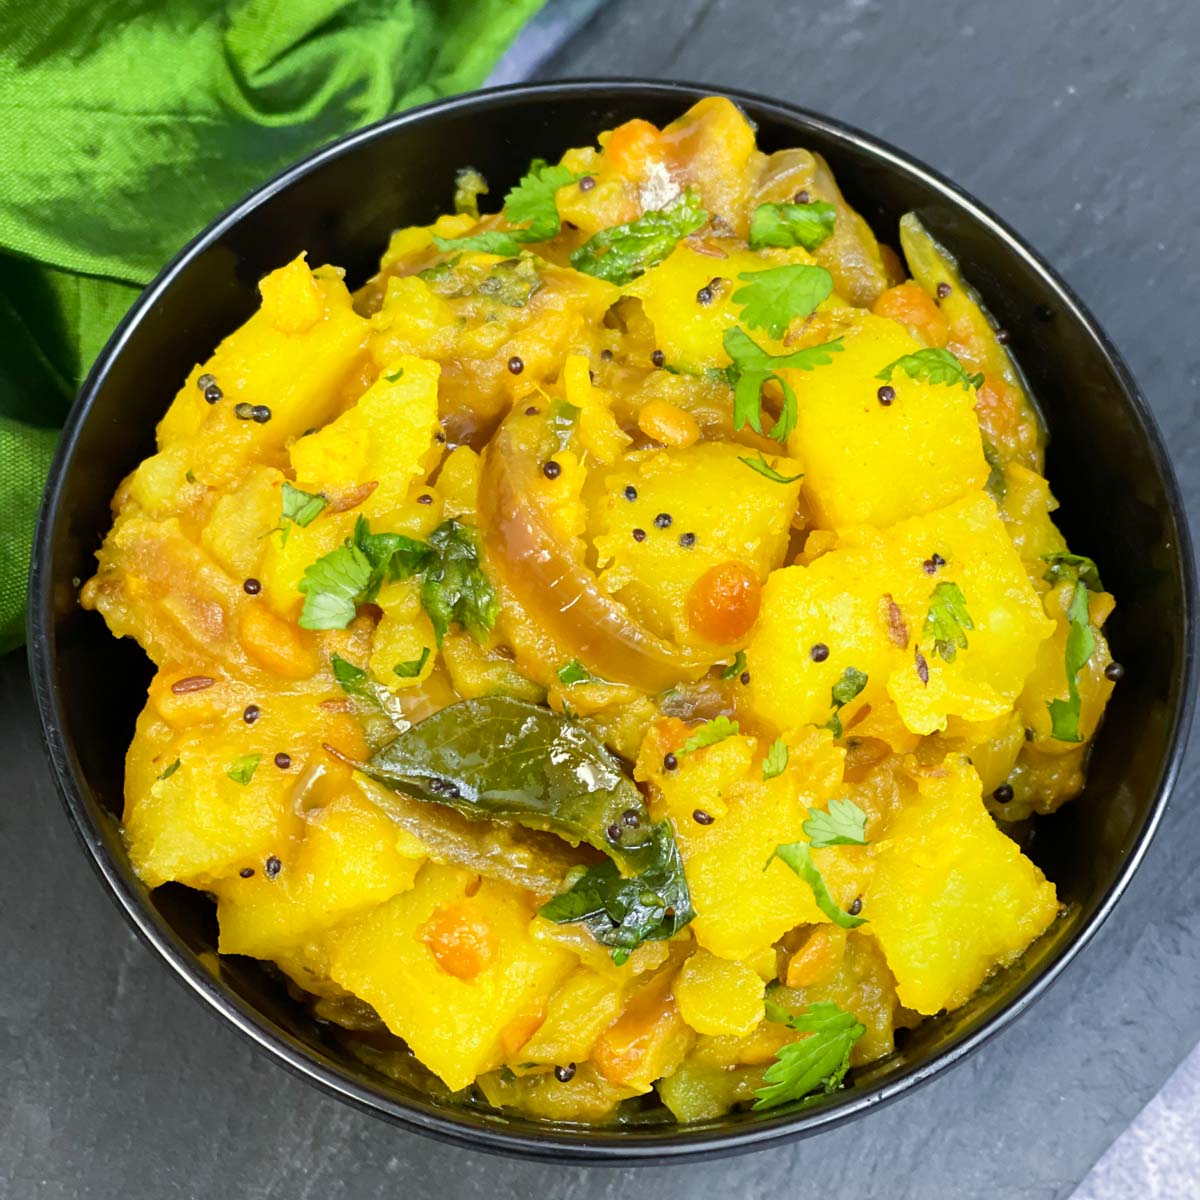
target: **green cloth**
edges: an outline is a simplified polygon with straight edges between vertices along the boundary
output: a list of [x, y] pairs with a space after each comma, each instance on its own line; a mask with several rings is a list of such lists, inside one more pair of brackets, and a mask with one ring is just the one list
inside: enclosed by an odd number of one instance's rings
[[546, 0], [0, 0], [0, 652], [21, 643], [31, 533], [58, 426], [105, 339], [140, 290], [189, 238], [247, 191], [318, 145], [397, 110], [478, 85], [522, 25]]

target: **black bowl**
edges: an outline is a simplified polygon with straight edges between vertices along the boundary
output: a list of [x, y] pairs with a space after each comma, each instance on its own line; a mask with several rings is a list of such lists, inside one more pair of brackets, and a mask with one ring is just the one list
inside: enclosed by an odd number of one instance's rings
[[[353, 134], [285, 172], [221, 218], [187, 247], [143, 294], [100, 355], [71, 414], [52, 471], [36, 539], [30, 603], [30, 661], [47, 745], [70, 818], [114, 899], [138, 932], [195, 993], [287, 1067], [352, 1103], [417, 1130], [482, 1148], [560, 1160], [664, 1160], [753, 1148], [848, 1120], [932, 1077], [1009, 1023], [1063, 971], [1107, 917], [1147, 849], [1178, 767], [1191, 708], [1193, 568], [1182, 505], [1159, 432], [1117, 351], [1068, 288], [1016, 235], [964, 193], [907, 156], [829, 119], [751, 95], [733, 95], [756, 125], [765, 150], [801, 145], [827, 156], [845, 193], [883, 239], [895, 244], [897, 219], [910, 209], [954, 252], [1002, 325], [1044, 409], [1052, 435], [1048, 469], [1071, 545], [1096, 557], [1119, 604], [1108, 628], [1115, 655], [1126, 667], [1093, 756], [1086, 795], [1038, 825], [1029, 852], [1057, 886], [1069, 912], [1025, 957], [958, 1012], [924, 1023], [888, 1060], [852, 1074], [848, 1089], [808, 1108], [765, 1116], [743, 1113], [685, 1127], [657, 1124], [593, 1130], [438, 1102], [365, 1069], [258, 964], [242, 958], [217, 959], [213, 906], [199, 894], [170, 884], [151, 894], [134, 876], [119, 835], [124, 757], [151, 671], [137, 645], [112, 639], [99, 617], [80, 610], [76, 593], [109, 524], [109, 500], [120, 479], [153, 449], [153, 429], [188, 370], [255, 309], [258, 278], [306, 248], [311, 261], [340, 263], [354, 286], [369, 277], [393, 227], [431, 221], [449, 200], [456, 168], [468, 163], [482, 170], [500, 195], [537, 155], [548, 159], [633, 116], [668, 122], [706, 92], [697, 86], [620, 81], [582, 81], [500, 89], [426, 106]], [[1047, 1007], [1043, 1020], [1066, 1019]]]

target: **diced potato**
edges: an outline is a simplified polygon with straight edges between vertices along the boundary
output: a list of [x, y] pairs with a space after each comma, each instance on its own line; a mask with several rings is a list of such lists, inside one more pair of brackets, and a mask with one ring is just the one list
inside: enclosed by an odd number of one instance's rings
[[989, 473], [973, 408], [974, 394], [957, 385], [935, 384], [910, 378], [901, 368], [894, 371], [891, 382], [896, 397], [889, 406], [879, 403], [877, 373], [897, 359], [922, 347], [899, 322], [855, 311], [848, 324], [837, 327], [843, 349], [830, 362], [811, 371], [783, 371], [799, 398], [799, 420], [788, 440], [788, 452], [803, 465], [804, 491], [821, 525], [836, 528], [856, 524], [886, 525], [937, 509], [984, 485]]
[[[780, 484], [767, 479], [739, 461], [746, 449], [729, 443], [701, 442], [687, 448], [639, 452], [625, 457], [604, 476], [603, 485], [592, 499], [589, 525], [602, 572], [600, 582], [656, 630], [686, 644], [711, 644], [694, 630], [688, 618], [688, 597], [706, 571], [728, 562], [741, 564], [761, 580], [783, 560], [800, 483]], [[791, 461], [783, 457], [775, 464], [782, 474], [793, 473]], [[628, 500], [626, 489], [633, 487], [637, 498]], [[645, 536], [639, 540], [633, 531], [640, 530]]]
[[410, 838], [362, 795], [350, 792], [305, 815], [303, 839], [279, 856], [282, 865], [274, 879], [259, 867], [249, 879], [234, 875], [217, 883], [220, 951], [272, 959], [290, 954], [344, 920], [364, 912], [412, 886], [425, 857], [405, 856]]
[[279, 533], [273, 533], [263, 541], [263, 554], [259, 578], [263, 586], [262, 599], [279, 615], [293, 621], [299, 618], [304, 602], [304, 595], [297, 589], [306, 569], [320, 558], [338, 548], [353, 532], [356, 516], [352, 511], [335, 513], [324, 510], [307, 526], [288, 525], [286, 539]]
[[659, 1096], [676, 1120], [682, 1123], [712, 1120], [726, 1113], [736, 1104], [753, 1101], [756, 1091], [763, 1086], [764, 1067], [724, 1067], [689, 1060], [682, 1064], [674, 1074], [659, 1081], [656, 1086]]
[[542, 1119], [578, 1122], [602, 1122], [610, 1118], [621, 1101], [636, 1094], [635, 1089], [619, 1086], [609, 1081], [589, 1064], [584, 1063], [567, 1082], [559, 1081], [551, 1071], [516, 1076], [504, 1071], [487, 1073], [479, 1078], [478, 1084], [488, 1103], [498, 1109], [514, 1109]]
[[690, 1049], [695, 1035], [682, 1019], [670, 992], [674, 971], [669, 966], [635, 992], [620, 1018], [604, 1032], [594, 1045], [591, 1058], [598, 1072], [611, 1083], [640, 1094], [650, 1091], [656, 1080], [674, 1071]]
[[[331, 978], [373, 1006], [392, 1032], [405, 1039], [417, 1057], [455, 1091], [505, 1061], [501, 1035], [507, 1026], [566, 977], [575, 962], [567, 952], [530, 938], [531, 898], [516, 889], [458, 868], [431, 863], [422, 869], [413, 888], [398, 895], [337, 934], [333, 946]], [[421, 933], [439, 910], [451, 905], [494, 932], [496, 954], [473, 978], [464, 979], [444, 969]]]
[[533, 1036], [519, 1047], [512, 1059], [521, 1063], [563, 1065], [578, 1063], [588, 1058], [596, 1040], [619, 1015], [623, 1004], [622, 986], [610, 978], [580, 965], [566, 980], [548, 1002], [545, 1019]]
[[[337, 411], [341, 387], [353, 376], [365, 350], [369, 326], [353, 309], [347, 288], [335, 273], [322, 271], [311, 278], [311, 285], [319, 294], [322, 312], [318, 320], [298, 332], [287, 332], [273, 323], [280, 317], [272, 301], [220, 344], [212, 358], [193, 371], [158, 427], [159, 445], [164, 450], [185, 440], [195, 447], [190, 466], [199, 482], [215, 488], [231, 485], [248, 460], [280, 455], [284, 446], [308, 428], [321, 425]], [[196, 383], [202, 374], [213, 375], [223, 397], [210, 405]], [[242, 404], [269, 408], [269, 421], [239, 418], [234, 408]], [[290, 274], [295, 288], [295, 262], [263, 280], [267, 296], [277, 295], [275, 277]]]
[[289, 454], [299, 485], [306, 490], [345, 489], [369, 483], [378, 485], [357, 507], [357, 511], [368, 518], [388, 515], [404, 501], [412, 483], [425, 477], [439, 456], [440, 448], [433, 440], [438, 428], [438, 381], [441, 370], [435, 362], [399, 354], [354, 405], [326, 426], [294, 443]]
[[752, 968], [743, 963], [721, 958], [701, 949], [685, 961], [675, 985], [675, 998], [684, 1021], [698, 1033], [710, 1035], [742, 1036], [752, 1031], [764, 1017], [763, 991], [765, 983]]
[[563, 365], [563, 383], [567, 403], [579, 409], [577, 429], [580, 441], [585, 450], [599, 463], [607, 464], [613, 462], [629, 444], [631, 439], [619, 426], [611, 411], [611, 399], [591, 382], [588, 357], [582, 355], [569, 355]]
[[[751, 674], [750, 702], [757, 717], [778, 729], [828, 722], [834, 709], [830, 691], [850, 666], [868, 674], [866, 686], [839, 714], [845, 728], [850, 731], [868, 707], [878, 713], [893, 701], [907, 729], [923, 735], [944, 728], [949, 715], [975, 721], [997, 717], [1012, 707], [1037, 659], [1039, 644], [1054, 631], [989, 498], [977, 492], [941, 510], [879, 531], [868, 527], [844, 531], [838, 546], [808, 564], [774, 572], [764, 589], [762, 608], [746, 653]], [[940, 657], [925, 626], [934, 592], [939, 583], [957, 583], [974, 627], [964, 630], [967, 646], [955, 649], [953, 662]], [[928, 672], [928, 682], [921, 679], [918, 649]], [[829, 648], [827, 657], [812, 654], [817, 645]], [[945, 562], [938, 567], [931, 558], [936, 552]]]
[[443, 498], [446, 517], [471, 517], [476, 513], [480, 468], [480, 457], [469, 446], [459, 446], [447, 456], [438, 475], [436, 492]]
[[201, 544], [230, 574], [244, 578], [255, 576], [263, 553], [265, 536], [278, 524], [281, 501], [282, 472], [268, 467], [251, 467], [235, 489], [220, 497], [214, 505], [208, 520], [201, 533]]
[[[726, 367], [731, 360], [723, 345], [724, 333], [740, 321], [741, 305], [733, 303], [733, 295], [746, 284], [738, 276], [789, 263], [812, 263], [811, 256], [801, 248], [764, 254], [747, 250], [729, 250], [726, 257], [716, 258], [693, 249], [687, 242], [681, 242], [667, 259], [633, 282], [627, 290], [641, 299], [643, 309], [654, 326], [657, 345], [669, 365], [685, 371], [698, 371], [707, 367]], [[715, 281], [719, 281], [710, 291], [713, 297], [707, 304], [697, 301], [697, 293]], [[752, 335], [766, 343], [770, 340], [760, 331]]]
[[[691, 927], [697, 942], [711, 953], [730, 960], [750, 959], [796, 925], [827, 920], [815, 904], [811, 889], [780, 860], [771, 858], [778, 845], [805, 839], [803, 824], [812, 805], [823, 806], [840, 785], [843, 751], [832, 746], [828, 733], [803, 729], [787, 739], [791, 744], [788, 770], [764, 783], [754, 739], [737, 735], [685, 756], [679, 753], [679, 743], [648, 737], [637, 767], [636, 778], [653, 782], [660, 791], [663, 807], [673, 823], [696, 916]], [[835, 901], [847, 908], [862, 890], [867, 863], [861, 847], [840, 846], [813, 851], [814, 859]], [[665, 751], [674, 750], [679, 764], [673, 771], [663, 768]], [[694, 820], [697, 809], [714, 818], [709, 825]]]
[[862, 909], [895, 977], [900, 1003], [925, 1015], [960, 1006], [968, 1000], [994, 966], [1011, 964], [1052, 922], [1059, 911], [1054, 888], [1009, 838], [999, 832], [982, 803], [979, 778], [963, 757], [951, 755], [943, 763], [945, 773], [926, 775], [919, 782], [920, 800], [895, 816], [884, 839], [869, 848], [876, 868]]

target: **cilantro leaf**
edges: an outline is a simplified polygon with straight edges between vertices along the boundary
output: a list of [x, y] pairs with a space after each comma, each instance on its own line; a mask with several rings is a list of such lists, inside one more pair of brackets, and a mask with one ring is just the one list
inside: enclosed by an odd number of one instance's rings
[[781, 738], [774, 742], [764, 759], [762, 769], [762, 779], [766, 781], [781, 774], [787, 766], [789, 755], [788, 748]]
[[739, 461], [766, 478], [776, 483], [787, 484], [794, 482], [804, 477], [803, 472], [789, 477], [783, 475], [767, 463], [764, 457], [760, 454], [758, 458], [744, 457], [739, 456]]
[[811, 856], [809, 842], [799, 841], [793, 843], [778, 845], [766, 865], [777, 857], [810, 887], [817, 907], [831, 922], [845, 929], [853, 929], [865, 923], [867, 919], [851, 915], [840, 908], [833, 898]]
[[505, 196], [504, 213], [505, 219], [515, 225], [525, 225], [526, 241], [544, 241], [553, 238], [559, 231], [561, 222], [556, 203], [556, 192], [580, 178], [564, 165], [548, 165], [542, 158], [531, 161], [529, 172]]
[[284, 481], [282, 485], [282, 518], [304, 528], [311, 523], [328, 504], [327, 498], [321, 493], [308, 493], [293, 486], [290, 482]]
[[457, 621], [479, 642], [494, 625], [498, 609], [495, 591], [482, 569], [474, 537], [470, 528], [451, 518], [438, 527], [428, 540], [435, 559], [426, 569], [421, 595], [422, 604], [433, 625], [439, 648], [451, 623]]
[[356, 615], [358, 601], [365, 593], [371, 582], [373, 571], [372, 563], [359, 548], [347, 540], [343, 545], [323, 556], [307, 567], [297, 586], [305, 598], [299, 622], [301, 628], [317, 630], [346, 628]]
[[591, 674], [581, 663], [578, 659], [574, 659], [557, 669], [556, 676], [563, 685], [570, 686], [580, 683], [595, 681], [596, 677]]
[[598, 943], [611, 947], [612, 960], [620, 966], [635, 948], [645, 941], [670, 939], [695, 917], [681, 858], [668, 820], [649, 827], [652, 841], [647, 850], [651, 861], [634, 877], [624, 878], [611, 858], [585, 871], [568, 890], [558, 894], [539, 909], [539, 915], [560, 924], [582, 922]]
[[821, 200], [802, 204], [786, 203], [779, 204], [769, 203], [757, 206], [752, 216], [749, 239], [750, 248], [756, 250], [765, 246], [788, 247], [799, 245], [810, 251], [816, 249], [833, 233], [836, 217], [836, 207], [832, 204]]
[[1044, 576], [1045, 580], [1053, 584], [1065, 579], [1083, 582], [1090, 591], [1099, 592], [1104, 591], [1096, 563], [1089, 557], [1062, 551], [1041, 556], [1050, 565]]
[[666, 208], [646, 212], [635, 221], [610, 227], [599, 231], [572, 253], [570, 260], [573, 268], [622, 286], [665, 260], [681, 239], [695, 232], [708, 222], [709, 214], [702, 207], [698, 193], [687, 191], [678, 196]]
[[771, 432], [772, 437], [782, 443], [794, 428], [798, 417], [798, 403], [792, 388], [774, 371], [785, 368], [811, 370], [832, 361], [831, 354], [842, 351], [841, 339], [774, 356], [754, 342], [744, 330], [737, 326], [726, 331], [722, 343], [731, 360], [725, 377], [734, 389], [734, 428], [739, 429], [748, 423], [755, 432], [761, 433], [761, 388], [767, 381], [774, 380], [780, 384], [784, 395], [784, 405], [779, 418]]
[[394, 673], [401, 678], [415, 678], [419, 676], [430, 656], [430, 647], [424, 646], [418, 659], [399, 662], [393, 666]]
[[249, 784], [262, 757], [262, 754], [250, 754], [239, 758], [229, 765], [226, 772], [228, 778], [241, 785]]
[[1068, 691], [1068, 700], [1057, 699], [1047, 702], [1052, 724], [1051, 737], [1060, 741], [1077, 743], [1083, 740], [1079, 731], [1081, 699], [1077, 683], [1078, 674], [1088, 662], [1097, 645], [1090, 624], [1087, 585], [1081, 577], [1076, 583], [1068, 611], [1069, 628], [1065, 652], [1065, 667]]
[[161, 774], [157, 777], [157, 781], [164, 781], [170, 778], [179, 768], [181, 764], [181, 760], [177, 757], [172, 763], [167, 766]]
[[922, 349], [894, 360], [874, 376], [883, 382], [891, 382], [895, 369], [901, 369], [912, 379], [950, 386], [958, 384], [965, 390], [982, 387], [984, 379], [982, 374], [968, 374], [965, 368], [955, 355], [946, 349], [930, 347]]
[[989, 474], [984, 486], [988, 494], [998, 505], [1005, 499], [1007, 491], [1007, 484], [1004, 461], [995, 445], [984, 438], [982, 445], [985, 460], [989, 468]]
[[831, 689], [831, 701], [833, 712], [830, 719], [824, 727], [830, 729], [836, 738], [842, 737], [844, 731], [840, 716], [840, 710], [862, 692], [868, 680], [868, 675], [855, 667], [851, 666], [846, 668]]
[[739, 733], [738, 721], [732, 721], [723, 714], [701, 724], [685, 742], [680, 753], [687, 754], [712, 745]]
[[780, 339], [793, 318], [810, 315], [833, 290], [832, 275], [822, 267], [800, 264], [789, 264], [759, 271], [740, 273], [738, 278], [748, 284], [733, 294], [732, 301], [742, 307], [741, 319], [750, 329], [763, 329], [773, 338]]
[[736, 653], [733, 661], [724, 668], [721, 674], [722, 679], [730, 679], [741, 675], [746, 669], [747, 660], [744, 649], [739, 649]]
[[384, 580], [392, 582], [419, 574], [427, 568], [435, 556], [435, 550], [429, 545], [399, 533], [371, 533], [368, 520], [361, 516], [356, 520], [353, 543], [371, 563], [372, 574], [362, 599], [368, 602], [374, 601]]
[[969, 645], [964, 631], [975, 627], [966, 607], [965, 597], [957, 584], [952, 582], [942, 582], [937, 585], [932, 593], [922, 636], [933, 640], [935, 652], [947, 663], [955, 661], [958, 648], [965, 649]]
[[799, 1100], [820, 1089], [827, 1095], [839, 1089], [848, 1069], [851, 1050], [865, 1032], [865, 1028], [852, 1013], [847, 1012], [831, 1001], [820, 1001], [808, 1005], [803, 1012], [794, 1016], [777, 1004], [767, 1001], [768, 1020], [784, 1023], [794, 1030], [809, 1036], [786, 1044], [777, 1051], [775, 1060], [764, 1074], [764, 1081], [768, 1086], [756, 1091], [755, 1109], [760, 1110]]
[[811, 810], [802, 827], [809, 838], [811, 847], [817, 849], [838, 845], [867, 845], [865, 836], [866, 814], [852, 800], [833, 798], [828, 803], [828, 811]]
[[370, 703], [378, 703], [378, 692], [379, 686], [365, 670], [334, 653], [331, 658], [331, 667], [335, 680], [347, 694]]
[[507, 223], [519, 227], [508, 231], [491, 231], [450, 239], [434, 236], [435, 245], [442, 251], [473, 250], [516, 258], [523, 243], [547, 241], [556, 236], [562, 226], [555, 199], [557, 190], [579, 178], [566, 167], [547, 164], [542, 158], [531, 161], [528, 173], [506, 194], [503, 213]]

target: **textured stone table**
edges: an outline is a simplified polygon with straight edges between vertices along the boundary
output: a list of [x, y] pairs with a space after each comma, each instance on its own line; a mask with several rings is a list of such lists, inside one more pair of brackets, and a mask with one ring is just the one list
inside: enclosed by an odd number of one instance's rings
[[[648, 1197], [663, 1200], [769, 1196], [954, 1200], [1066, 1197], [1200, 1039], [1200, 814], [1194, 808], [1200, 753], [1192, 753], [1161, 832], [1117, 914], [1052, 992], [1005, 1034], [945, 1077], [853, 1127], [741, 1159], [668, 1169], [563, 1169], [486, 1157], [407, 1135], [324, 1097], [270, 1064], [178, 988], [120, 921], [74, 843], [43, 765], [21, 660], [0, 661], [0, 737], [5, 767], [0, 842], [0, 1198], [98, 1198], [249, 1197], [330, 1200], [401, 1196], [408, 1200]], [[1012, 0], [1002, 5], [979, 0], [836, 0], [807, 4], [737, 0], [614, 0], [540, 74], [638, 74], [755, 88], [838, 116], [891, 140], [961, 181], [1044, 251], [1089, 303], [1127, 356], [1164, 428], [1192, 506], [1200, 500], [1200, 348], [1192, 328], [1200, 270], [1200, 74], [1195, 69], [1200, 7], [1184, 0]], [[1167, 1176], [1148, 1158], [1139, 1173], [1088, 1180], [1095, 1200], [1151, 1193]], [[1179, 1103], [1174, 1082], [1142, 1120]], [[1197, 1193], [1170, 1181], [1156, 1190], [1163, 1198]]]

